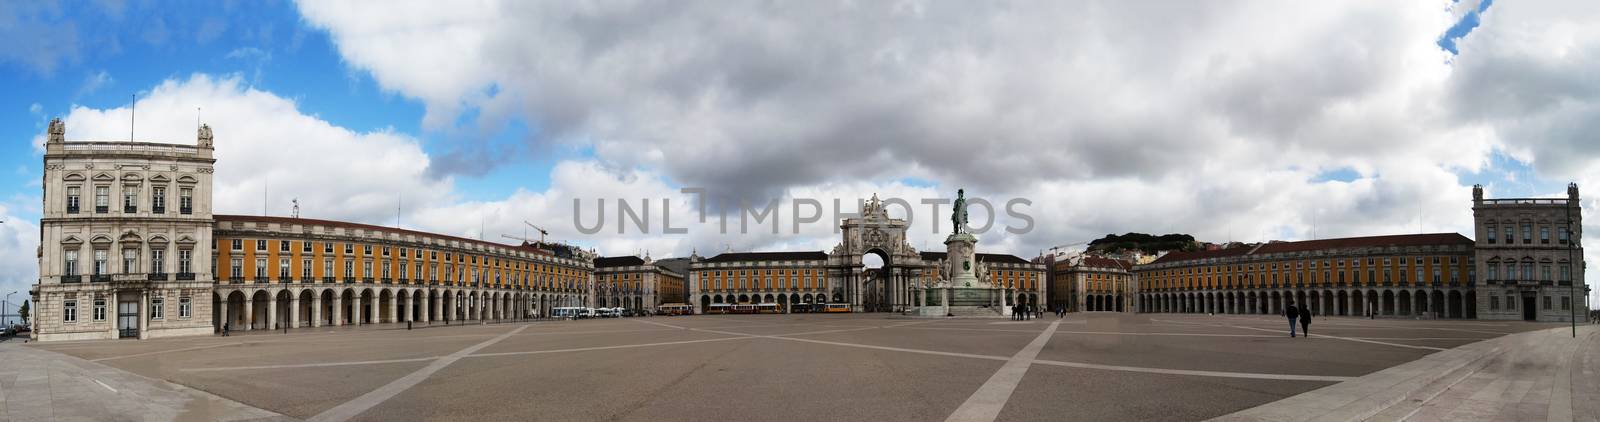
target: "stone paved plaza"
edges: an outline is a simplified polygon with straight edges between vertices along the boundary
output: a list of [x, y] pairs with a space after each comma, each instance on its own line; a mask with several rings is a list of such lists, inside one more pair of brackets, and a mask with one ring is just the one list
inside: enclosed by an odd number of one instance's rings
[[1288, 338], [1283, 318], [1259, 316], [1080, 314], [1027, 321], [898, 319], [878, 314], [816, 314], [667, 317], [434, 326], [409, 330], [392, 325], [308, 329], [216, 337], [5, 345], [61, 353], [147, 377], [164, 380], [298, 420], [946, 420], [1196, 420], [1226, 415], [1403, 364], [1439, 351], [1513, 333], [1559, 326], [1541, 323], [1320, 318], [1312, 325], [1313, 338]]

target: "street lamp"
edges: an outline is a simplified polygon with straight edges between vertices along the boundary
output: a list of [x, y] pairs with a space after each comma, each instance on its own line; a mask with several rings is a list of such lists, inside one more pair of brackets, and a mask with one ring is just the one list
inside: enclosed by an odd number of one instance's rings
[[[14, 290], [13, 292], [7, 293], [3, 302], [0, 302], [0, 316], [5, 315], [9, 304], [9, 297], [13, 294], [18, 293]], [[5, 325], [8, 327], [10, 326], [10, 321], [8, 318]]]

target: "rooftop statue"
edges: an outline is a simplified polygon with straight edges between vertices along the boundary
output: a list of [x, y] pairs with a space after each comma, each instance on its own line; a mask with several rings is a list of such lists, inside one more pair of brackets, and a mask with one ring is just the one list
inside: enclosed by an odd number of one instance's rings
[[968, 221], [968, 214], [966, 208], [966, 201], [964, 198], [964, 189], [958, 189], [958, 197], [954, 202], [952, 215], [953, 229], [953, 234], [963, 233]]

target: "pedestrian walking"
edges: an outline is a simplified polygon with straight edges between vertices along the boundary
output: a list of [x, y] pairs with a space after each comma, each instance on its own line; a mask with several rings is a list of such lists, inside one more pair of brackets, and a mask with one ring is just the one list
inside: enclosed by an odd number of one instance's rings
[[222, 336], [227, 337], [225, 336], [229, 336], [229, 332], [230, 328], [229, 324], [225, 322], [222, 328]]
[[1309, 326], [1311, 323], [1312, 317], [1312, 313], [1309, 309], [1309, 307], [1301, 307], [1299, 314], [1299, 323], [1301, 327], [1301, 333], [1302, 337], [1309, 337]]
[[1284, 315], [1287, 317], [1289, 325], [1291, 338], [1296, 337], [1297, 319], [1299, 314], [1298, 309], [1293, 303], [1293, 301], [1288, 301], [1285, 308]]

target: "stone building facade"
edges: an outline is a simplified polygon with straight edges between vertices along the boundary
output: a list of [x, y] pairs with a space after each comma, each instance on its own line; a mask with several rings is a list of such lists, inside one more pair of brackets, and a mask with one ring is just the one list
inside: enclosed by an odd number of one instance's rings
[[217, 279], [212, 300], [217, 329], [226, 322], [232, 330], [268, 329], [394, 323], [445, 323], [455, 321], [510, 320], [547, 316], [554, 307], [593, 307], [594, 273], [590, 255], [580, 250], [554, 249], [532, 244], [510, 245], [390, 227], [329, 220], [265, 216], [217, 215], [215, 221]]
[[210, 295], [214, 279], [210, 260], [212, 241], [211, 188], [214, 159], [211, 129], [201, 125], [195, 145], [185, 145], [124, 141], [65, 141], [65, 124], [57, 119], [50, 121], [45, 148], [40, 246], [38, 253], [40, 277], [32, 292], [36, 307], [34, 338], [43, 341], [162, 337], [207, 334], [212, 330]]
[[752, 304], [756, 303], [809, 304], [829, 303], [831, 298], [827, 274], [828, 255], [819, 251], [797, 252], [759, 252], [725, 253], [709, 258], [691, 257], [689, 284], [690, 300], [697, 314], [703, 313], [714, 304]]
[[213, 136], [208, 125], [199, 127], [196, 145], [141, 142], [65, 141], [65, 125], [58, 119], [50, 122], [45, 152], [38, 282], [30, 292], [35, 303], [34, 338], [39, 341], [161, 337], [210, 334], [225, 327], [240, 330], [413, 322], [510, 319], [546, 316], [557, 306], [595, 307], [593, 253], [565, 245], [541, 244], [510, 245], [367, 224], [287, 217], [212, 215]]
[[1132, 262], [1093, 255], [1084, 255], [1050, 263], [1052, 272], [1048, 278], [1050, 284], [1048, 306], [1052, 309], [1063, 306], [1069, 312], [1091, 311], [1133, 312], [1137, 289]]
[[596, 284], [596, 307], [620, 307], [640, 311], [654, 311], [664, 304], [684, 304], [683, 275], [658, 265], [647, 257], [643, 258], [635, 256], [598, 257], [594, 261]]
[[1273, 314], [1281, 312], [1287, 305], [1308, 306], [1316, 315], [1366, 315], [1438, 318], [1475, 318], [1478, 310], [1472, 241], [1457, 233], [1436, 233], [1358, 237], [1288, 242], [1276, 242], [1214, 250], [1170, 253], [1149, 264], [1136, 267], [1139, 312]]
[[[724, 253], [710, 258], [691, 257], [689, 301], [700, 314], [714, 304], [775, 303], [784, 306], [803, 304], [847, 304], [852, 312], [900, 312], [921, 305], [916, 290], [937, 280], [945, 257], [945, 252], [919, 252], [906, 241], [907, 220], [889, 217], [883, 201], [875, 196], [861, 205], [861, 214], [840, 221], [841, 241], [831, 251], [759, 252]], [[1006, 307], [1017, 304], [1037, 304], [1044, 292], [1045, 266], [1012, 255], [978, 253], [977, 276], [1004, 291]], [[881, 260], [882, 266], [868, 270], [864, 258], [873, 254]]]
[[1582, 246], [1582, 222], [1578, 186], [1568, 185], [1567, 198], [1525, 198], [1485, 199], [1481, 185], [1473, 188], [1473, 208], [1476, 238], [1474, 246], [1479, 273], [1484, 275], [1482, 284], [1478, 285], [1477, 304], [1479, 318], [1497, 320], [1570, 321], [1574, 315], [1582, 319], [1590, 308], [1586, 300], [1590, 288], [1584, 281], [1585, 265]]

